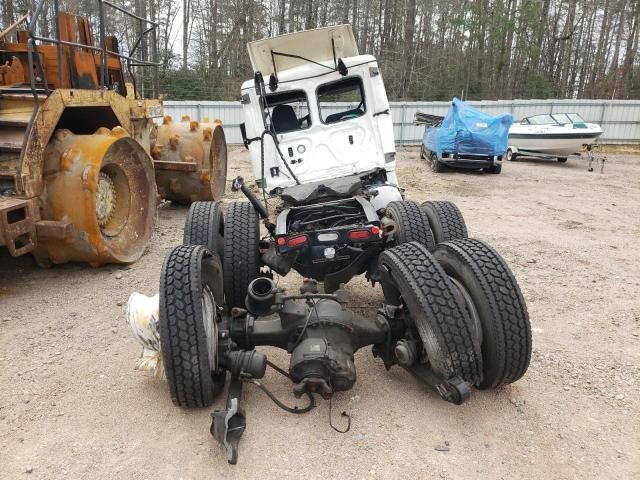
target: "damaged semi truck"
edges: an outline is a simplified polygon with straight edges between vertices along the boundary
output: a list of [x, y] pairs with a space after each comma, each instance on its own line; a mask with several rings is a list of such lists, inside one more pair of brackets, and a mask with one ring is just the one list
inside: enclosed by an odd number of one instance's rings
[[[469, 237], [461, 211], [449, 201], [429, 201], [420, 205], [406, 199], [397, 177], [392, 119], [379, 66], [374, 56], [359, 54], [350, 26], [345, 25], [291, 34], [250, 43], [248, 47], [256, 77], [241, 86], [245, 123], [242, 129], [261, 199], [238, 177], [232, 187], [243, 192], [248, 200], [229, 203], [225, 215], [219, 203], [203, 201], [192, 206], [185, 227], [184, 244], [170, 251], [163, 262], [156, 321], [129, 319], [144, 346], [153, 345], [162, 359], [172, 400], [180, 407], [207, 407], [223, 391], [227, 374], [230, 378], [226, 407], [213, 413], [212, 435], [225, 447], [229, 463], [238, 461], [238, 443], [247, 423], [240, 405], [243, 382], [261, 387], [283, 409], [296, 414], [313, 408], [316, 394], [328, 400], [337, 392], [351, 389], [357, 380], [353, 353], [369, 345], [386, 369], [401, 366], [432, 387], [447, 401], [460, 405], [470, 396], [471, 388], [490, 389], [517, 381], [527, 370], [531, 353], [531, 333], [527, 309], [519, 286], [503, 258], [487, 243]], [[374, 285], [381, 284], [380, 309], [369, 319], [350, 310], [348, 281], [362, 274]], [[292, 380], [294, 395], [308, 397], [307, 408], [292, 408], [275, 398], [260, 380], [269, 364]], [[274, 346], [291, 354], [288, 370], [272, 365], [259, 346]], [[299, 291], [286, 291], [274, 281], [275, 275], [286, 276], [294, 269], [303, 279]]]

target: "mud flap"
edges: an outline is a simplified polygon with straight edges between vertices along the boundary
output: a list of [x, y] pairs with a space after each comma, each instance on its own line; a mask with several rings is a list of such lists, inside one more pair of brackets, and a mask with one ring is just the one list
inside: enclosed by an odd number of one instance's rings
[[210, 429], [211, 433], [217, 441], [221, 443], [225, 449], [227, 455], [227, 459], [230, 464], [236, 464], [238, 459], [238, 445], [241, 437], [246, 427], [246, 418], [244, 412], [239, 406], [242, 393], [242, 381], [239, 377], [235, 376], [230, 381], [227, 402], [225, 410], [217, 410], [212, 413], [212, 423]]

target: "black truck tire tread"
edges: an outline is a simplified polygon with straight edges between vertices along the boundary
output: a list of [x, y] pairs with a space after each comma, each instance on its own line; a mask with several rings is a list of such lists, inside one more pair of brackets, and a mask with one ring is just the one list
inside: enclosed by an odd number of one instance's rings
[[446, 379], [458, 376], [474, 385], [479, 380], [481, 369], [480, 346], [473, 339], [471, 323], [463, 306], [455, 293], [453, 285], [438, 263], [425, 246], [417, 242], [409, 242], [384, 251], [380, 257], [380, 266], [388, 270], [409, 311], [425, 347], [435, 339], [441, 359], [429, 358], [432, 367], [437, 374]]
[[426, 212], [436, 244], [459, 238], [468, 238], [468, 232], [465, 221], [461, 212], [458, 207], [454, 203], [447, 201], [428, 201], [421, 204], [421, 208]]
[[436, 243], [430, 227], [429, 220], [426, 214], [417, 203], [410, 201], [393, 201], [388, 204], [386, 208], [387, 212], [396, 221], [396, 230], [394, 233], [394, 245], [398, 245], [414, 241], [416, 241], [424, 245], [430, 250], [434, 249]]
[[212, 252], [216, 253], [222, 261], [224, 257], [224, 246], [223, 242], [224, 230], [224, 216], [220, 202], [200, 201], [191, 204], [187, 215], [187, 219], [185, 223], [183, 238], [183, 244], [188, 245], [204, 245]]
[[173, 403], [182, 407], [206, 407], [212, 405], [214, 398], [214, 383], [209, 364], [206, 335], [201, 311], [202, 275], [206, 274], [202, 266], [203, 258], [207, 257], [219, 263], [218, 257], [213, 257], [204, 246], [182, 245], [175, 248], [168, 253], [163, 264], [160, 282], [159, 329], [165, 370]]
[[226, 304], [228, 308], [238, 307], [244, 309], [248, 284], [259, 275], [260, 263], [259, 243], [260, 239], [259, 217], [250, 202], [231, 202], [228, 207], [225, 227], [224, 250], [224, 287]]
[[[484, 373], [482, 382], [477, 385], [482, 389], [488, 389], [515, 382], [524, 375], [529, 365], [532, 348], [531, 327], [525, 300], [513, 274], [503, 258], [489, 244], [477, 239], [468, 238], [455, 240], [439, 245], [434, 254], [439, 261], [443, 252], [456, 257], [471, 269], [486, 301], [490, 312], [487, 318], [490, 324], [483, 324], [483, 359]], [[491, 335], [492, 339], [487, 339], [487, 334]]]

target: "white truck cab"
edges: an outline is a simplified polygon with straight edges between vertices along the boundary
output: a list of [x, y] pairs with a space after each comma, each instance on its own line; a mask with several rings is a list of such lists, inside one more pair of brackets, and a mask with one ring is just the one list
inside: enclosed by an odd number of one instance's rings
[[253, 69], [264, 77], [264, 101], [255, 80], [248, 80], [241, 86], [241, 100], [244, 115], [243, 136], [249, 149], [255, 177], [269, 193], [275, 189], [348, 176], [378, 168], [386, 169], [388, 184], [397, 185], [395, 170], [395, 149], [392, 118], [381, 74], [376, 59], [370, 55], [359, 55], [350, 24], [294, 33], [248, 43], [248, 49]]

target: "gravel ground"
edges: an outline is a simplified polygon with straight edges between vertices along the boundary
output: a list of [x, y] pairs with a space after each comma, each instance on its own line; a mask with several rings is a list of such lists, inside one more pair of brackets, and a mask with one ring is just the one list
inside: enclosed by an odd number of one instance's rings
[[[162, 206], [150, 248], [137, 264], [93, 269], [78, 264], [39, 270], [31, 258], [12, 258], [4, 251], [0, 253], [0, 460], [1, 478], [210, 478], [491, 478], [600, 478], [623, 479], [640, 478], [640, 214], [640, 157], [610, 155], [603, 173], [589, 173], [583, 160], [571, 160], [566, 164], [527, 159], [504, 165], [503, 174], [450, 173], [432, 174], [413, 149], [400, 152], [398, 172], [410, 200], [444, 199], [455, 201], [465, 215], [471, 235], [491, 242], [510, 264], [524, 292], [533, 325], [534, 349], [530, 370], [518, 383], [496, 391], [473, 391], [471, 400], [462, 406], [449, 405], [398, 367], [387, 372], [366, 348], [355, 355], [359, 378], [353, 390], [335, 395], [333, 408], [336, 424], [341, 410], [349, 411], [354, 422], [348, 434], [335, 433], [328, 424], [328, 401], [307, 415], [293, 416], [280, 411], [255, 386], [247, 385], [243, 401], [249, 424], [240, 444], [240, 464], [229, 467], [221, 449], [209, 434], [210, 410], [180, 410], [172, 405], [166, 384], [132, 369], [141, 350], [130, 336], [123, 314], [130, 292], [156, 293], [161, 262], [167, 250], [180, 242], [186, 208], [169, 205]], [[356, 311], [373, 315], [382, 293], [358, 278], [349, 284]], [[229, 179], [240, 173], [250, 178], [247, 155], [242, 149], [231, 150]], [[290, 384], [270, 372], [264, 381], [279, 396], [291, 401]], [[272, 349], [264, 349], [277, 364], [287, 366], [287, 355]], [[288, 276], [285, 283], [295, 289], [300, 277]], [[223, 407], [222, 397], [214, 407]]]

